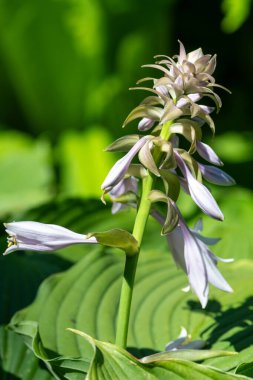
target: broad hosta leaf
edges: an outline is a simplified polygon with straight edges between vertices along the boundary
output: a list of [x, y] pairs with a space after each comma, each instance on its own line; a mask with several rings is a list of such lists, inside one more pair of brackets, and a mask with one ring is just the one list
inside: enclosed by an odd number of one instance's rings
[[22, 253], [17, 255], [9, 255], [5, 257], [0, 256], [0, 307], [1, 311], [0, 316], [0, 324], [8, 323], [14, 312], [26, 306], [33, 301], [38, 287], [45, 278], [56, 272], [62, 271], [70, 267], [71, 262], [55, 255], [43, 254], [31, 255]]
[[240, 365], [239, 366], [236, 371], [236, 373], [253, 378], [253, 362], [249, 362], [251, 363], [244, 363]]
[[[150, 352], [163, 351], [166, 344], [169, 340], [173, 340], [178, 333], [181, 325], [185, 326], [194, 339], [200, 337], [208, 342], [218, 349], [237, 350], [245, 348], [245, 332], [244, 321], [248, 311], [247, 299], [253, 292], [253, 285], [250, 280], [252, 276], [253, 263], [249, 262], [230, 264], [228, 269], [221, 271], [235, 290], [235, 295], [224, 293], [217, 290], [212, 290], [210, 303], [205, 311], [201, 311], [199, 303], [194, 295], [182, 293], [180, 289], [186, 285], [186, 276], [177, 270], [168, 255], [145, 251], [141, 259], [136, 282], [130, 326], [129, 341], [129, 346], [137, 356], [144, 356], [143, 348]], [[77, 357], [91, 355], [90, 347], [84, 344], [80, 345], [78, 339], [65, 331], [67, 327], [79, 329], [99, 339], [114, 342], [115, 338], [115, 325], [117, 314], [121, 275], [123, 268], [122, 256], [107, 252], [107, 255], [99, 248], [92, 253], [88, 254], [64, 274], [51, 277], [42, 284], [36, 303], [16, 315], [12, 322], [15, 326], [24, 320], [35, 320], [39, 322], [40, 332], [44, 345], [54, 351], [58, 351], [63, 355]], [[237, 344], [237, 335], [242, 336]], [[230, 314], [233, 309], [233, 318]], [[251, 322], [248, 328], [252, 329]]]
[[2, 326], [0, 329], [0, 376], [1, 380], [16, 380], [20, 379], [25, 380], [52, 380], [55, 378], [50, 374], [46, 368], [42, 368], [39, 363], [39, 359], [35, 356], [33, 351], [25, 345], [24, 341], [22, 337], [13, 332], [8, 330]]
[[[123, 379], [128, 380], [133, 379], [140, 380], [144, 379], [151, 380], [169, 379], [174, 380], [178, 379], [193, 380], [197, 379], [202, 380], [214, 379], [219, 380], [245, 379], [243, 376], [231, 374], [227, 374], [214, 368], [200, 365], [190, 361], [176, 358], [176, 355], [167, 354], [167, 359], [158, 360], [144, 364], [137, 360], [126, 351], [110, 343], [102, 342], [94, 339], [78, 330], [71, 330], [75, 333], [81, 336], [93, 346], [94, 354], [89, 371], [88, 370], [87, 380], [109, 380], [107, 379], [119, 380]], [[176, 354], [180, 357], [180, 352]]]
[[[129, 335], [129, 349], [138, 357], [164, 350], [166, 343], [176, 337], [180, 330], [180, 326], [184, 326], [194, 339], [205, 339], [214, 349], [243, 351], [234, 359], [225, 358], [208, 360], [213, 366], [226, 370], [234, 369], [238, 364], [248, 361], [252, 358], [252, 349], [247, 347], [251, 345], [251, 333], [253, 329], [251, 314], [253, 288], [252, 279], [253, 265], [252, 261], [240, 261], [220, 266], [223, 274], [235, 291], [233, 295], [212, 289], [210, 302], [205, 310], [201, 310], [198, 300], [191, 294], [182, 293], [180, 289], [187, 284], [186, 276], [177, 270], [168, 253], [164, 239], [160, 237], [160, 226], [149, 223], [143, 249], [141, 253], [134, 296]], [[63, 274], [48, 278], [41, 287], [36, 302], [16, 316], [13, 321], [16, 325], [25, 320], [38, 321], [42, 340], [45, 347], [66, 356], [92, 358], [92, 351], [90, 346], [64, 330], [68, 327], [84, 331], [97, 339], [114, 342], [118, 303], [124, 254], [119, 254], [108, 248], [104, 251], [99, 247], [79, 247], [66, 248], [60, 253], [62, 258], [67, 257], [76, 264]], [[86, 232], [92, 230], [103, 230], [117, 226], [131, 230], [133, 212], [128, 212], [110, 217], [110, 210], [97, 202], [67, 201], [48, 205], [20, 216], [15, 220], [32, 219], [44, 222], [61, 224], [78, 232]], [[248, 211], [246, 203], [250, 206], [250, 200], [245, 198], [245, 205], [242, 209], [240, 220], [244, 223], [246, 232], [248, 227]], [[241, 198], [233, 197], [233, 208], [241, 202]], [[235, 239], [234, 233], [226, 238]], [[235, 255], [231, 247], [230, 257]], [[246, 233], [245, 240], [252, 238]], [[249, 251], [250, 244], [244, 248]], [[244, 233], [242, 227], [241, 238]]]
[[16, 333], [23, 336], [26, 344], [33, 352], [37, 358], [44, 362], [46, 366], [54, 377], [58, 379], [83, 380], [84, 376], [87, 372], [89, 367], [89, 362], [84, 360], [84, 359], [61, 357], [57, 354], [44, 348], [41, 341], [37, 323], [29, 321], [25, 321], [18, 326], [16, 330]]

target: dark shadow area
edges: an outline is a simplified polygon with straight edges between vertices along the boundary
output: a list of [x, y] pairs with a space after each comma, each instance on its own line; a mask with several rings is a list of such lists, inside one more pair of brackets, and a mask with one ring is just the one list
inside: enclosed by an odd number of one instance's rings
[[1, 310], [0, 319], [0, 324], [7, 324], [15, 312], [27, 306], [34, 300], [39, 286], [47, 277], [53, 274], [67, 270], [72, 264], [72, 263], [54, 254], [37, 253], [36, 255], [19, 252], [18, 254], [6, 256], [4, 257], [0, 256], [0, 286], [1, 290], [0, 295], [0, 306]]
[[141, 348], [139, 349], [135, 347], [128, 347], [127, 350], [129, 352], [135, 357], [139, 359], [144, 357], [147, 356], [155, 354], [159, 352], [159, 351], [154, 350], [149, 348]]
[[0, 379], [3, 380], [20, 380], [23, 378], [19, 377], [18, 377], [10, 373], [5, 371], [1, 368], [0, 369]]
[[[213, 318], [214, 322], [207, 328], [202, 331], [201, 337], [205, 336], [205, 339], [210, 347], [217, 341], [225, 341], [230, 343], [236, 351], [240, 351], [248, 347], [253, 344], [253, 296], [249, 296], [240, 306], [232, 307], [226, 310], [222, 310], [222, 306], [217, 300], [210, 300], [206, 309], [202, 310], [198, 302], [192, 301], [188, 301], [188, 306], [191, 311], [207, 315]], [[225, 335], [224, 339], [221, 338]]]

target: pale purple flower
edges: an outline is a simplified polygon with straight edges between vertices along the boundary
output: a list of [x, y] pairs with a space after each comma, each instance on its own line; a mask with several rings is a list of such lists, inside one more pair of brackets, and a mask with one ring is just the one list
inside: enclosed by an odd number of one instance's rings
[[110, 196], [113, 202], [114, 202], [112, 206], [112, 214], [116, 214], [116, 213], [125, 209], [131, 206], [131, 202], [126, 204], [122, 203], [116, 199], [130, 192], [137, 194], [138, 190], [138, 179], [132, 176], [129, 177], [125, 178], [118, 183], [109, 193]]
[[176, 351], [181, 350], [193, 349], [197, 350], [202, 349], [206, 346], [206, 341], [202, 340], [191, 340], [191, 335], [188, 334], [186, 329], [183, 327], [181, 327], [181, 331], [178, 337], [174, 340], [167, 343], [165, 347], [165, 351], [154, 354], [144, 357], [140, 359], [140, 362], [144, 363], [148, 363], [153, 362], [156, 360], [161, 360], [161, 354], [165, 354], [168, 352]]
[[177, 339], [173, 341], [171, 341], [166, 344], [165, 351], [167, 352], [176, 351], [182, 349], [199, 349], [203, 348], [206, 344], [207, 343], [203, 340], [197, 340], [191, 341], [191, 337], [192, 336], [188, 335], [187, 330], [183, 327], [181, 327], [181, 331]]
[[213, 166], [207, 165], [205, 165], [198, 163], [202, 176], [209, 182], [217, 185], [224, 186], [230, 186], [235, 184], [235, 180], [232, 177], [222, 170]]
[[138, 129], [141, 131], [146, 131], [150, 129], [154, 126], [155, 122], [155, 121], [149, 118], [144, 117], [144, 118], [141, 119], [138, 125]]
[[[213, 245], [220, 239], [203, 237], [199, 233], [202, 229], [202, 222], [198, 221], [193, 230], [189, 229], [182, 218], [181, 214], [178, 209], [179, 219], [179, 223], [175, 229], [166, 235], [167, 240], [170, 247], [173, 258], [176, 264], [184, 270], [188, 277], [190, 287], [198, 297], [203, 308], [206, 306], [208, 300], [209, 288], [209, 283], [222, 290], [228, 292], [232, 292], [232, 289], [217, 269], [217, 261], [230, 262], [234, 259], [222, 259], [211, 252], [207, 245]], [[165, 219], [158, 211], [154, 210], [152, 212], [152, 216], [163, 226]]]
[[204, 213], [216, 219], [220, 220], [224, 220], [224, 217], [220, 209], [215, 200], [208, 189], [201, 183], [196, 179], [194, 177], [187, 166], [184, 161], [181, 157], [180, 154], [174, 151], [175, 156], [178, 165], [183, 175], [187, 182], [188, 189], [193, 200], [200, 208]]
[[176, 229], [167, 235], [167, 238], [175, 260], [188, 275], [189, 283], [191, 288], [198, 297], [203, 308], [206, 306], [208, 300], [209, 288], [209, 283], [210, 283], [221, 290], [228, 292], [232, 292], [232, 289], [218, 270], [216, 265], [218, 261], [228, 261], [219, 258], [212, 253], [202, 239], [199, 238], [197, 234], [188, 229], [182, 218], [180, 218], [180, 223]]
[[107, 192], [112, 190], [114, 186], [116, 186], [124, 177], [127, 172], [130, 165], [134, 157], [150, 138], [150, 136], [145, 136], [138, 140], [135, 144], [129, 151], [126, 155], [116, 162], [114, 166], [112, 167], [104, 181], [101, 187], [101, 189]]
[[214, 151], [210, 146], [198, 140], [196, 142], [197, 153], [198, 152], [200, 156], [209, 162], [216, 165], [221, 166], [223, 165], [223, 163]]
[[44, 251], [54, 251], [74, 244], [97, 243], [97, 240], [93, 237], [87, 238], [87, 236], [82, 234], [76, 233], [66, 228], [57, 225], [47, 224], [31, 221], [22, 221], [18, 222], [5, 223], [4, 225], [9, 236], [8, 239], [8, 247], [4, 253], [6, 255], [14, 251], [19, 250]]

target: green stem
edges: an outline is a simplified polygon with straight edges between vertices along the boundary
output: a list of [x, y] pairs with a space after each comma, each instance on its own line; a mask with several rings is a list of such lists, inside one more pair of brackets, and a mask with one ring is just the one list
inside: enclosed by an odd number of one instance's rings
[[[121, 291], [116, 335], [116, 344], [126, 349], [129, 322], [131, 305], [133, 290], [140, 249], [145, 228], [150, 211], [151, 203], [149, 199], [149, 194], [152, 189], [154, 179], [150, 172], [143, 180], [143, 185], [141, 198], [132, 234], [138, 242], [138, 253], [133, 256], [126, 255], [124, 274]], [[164, 139], [168, 140], [170, 134], [169, 129], [172, 122], [168, 122], [163, 127], [160, 136]], [[155, 161], [159, 162], [160, 154], [155, 151], [154, 156]]]
[[[120, 300], [117, 325], [116, 344], [126, 349], [129, 320], [131, 304], [133, 290], [134, 284], [137, 265], [139, 256], [139, 252], [133, 256], [126, 255], [126, 259]], [[140, 247], [142, 240], [147, 220], [149, 215], [151, 203], [148, 198], [148, 196], [152, 188], [153, 180], [152, 176], [149, 174], [143, 181], [143, 186], [141, 199], [133, 230], [133, 235], [138, 242], [139, 250], [140, 252]]]

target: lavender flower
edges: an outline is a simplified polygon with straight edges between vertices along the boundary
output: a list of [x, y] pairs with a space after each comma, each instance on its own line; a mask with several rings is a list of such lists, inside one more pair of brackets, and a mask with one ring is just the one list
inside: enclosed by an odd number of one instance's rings
[[19, 222], [5, 223], [6, 231], [9, 235], [8, 240], [8, 247], [4, 253], [6, 255], [17, 250], [46, 251], [54, 251], [74, 244], [97, 243], [97, 240], [93, 237], [88, 238], [84, 235], [76, 233], [66, 228], [57, 225], [47, 224], [31, 221], [21, 221]]
[[203, 308], [206, 306], [208, 300], [209, 288], [208, 282], [209, 283], [222, 290], [228, 292], [232, 292], [232, 289], [218, 270], [216, 265], [218, 261], [224, 261], [223, 259], [219, 258], [213, 254], [204, 242], [197, 234], [188, 228], [180, 216], [180, 222], [174, 231], [167, 235], [168, 242], [171, 248], [174, 259], [179, 266], [187, 273], [191, 289], [195, 292], [198, 297]]
[[182, 349], [202, 349], [206, 344], [207, 343], [203, 340], [196, 340], [192, 341], [190, 336], [187, 332], [187, 330], [183, 327], [181, 327], [181, 331], [177, 339], [166, 344], [165, 351], [168, 352], [174, 351]]
[[[125, 178], [118, 183], [109, 193], [110, 196], [113, 202], [112, 209], [112, 214], [115, 214], [131, 206], [135, 207], [135, 202], [131, 203], [130, 199], [131, 193], [134, 197], [134, 201], [136, 198], [135, 194], [137, 194], [138, 190], [138, 181], [135, 177], [131, 176], [126, 178]], [[124, 200], [123, 198], [125, 198], [126, 203], [122, 203], [125, 201]]]
[[202, 174], [202, 175], [208, 182], [222, 186], [230, 186], [235, 184], [235, 180], [232, 177], [222, 170], [213, 166], [207, 165], [205, 165], [198, 163], [198, 165]]
[[149, 118], [145, 117], [143, 118], [142, 118], [138, 125], [138, 129], [141, 131], [145, 131], [151, 129], [153, 126], [155, 122], [153, 122], [155, 121]]
[[193, 176], [184, 161], [179, 154], [175, 151], [175, 156], [179, 167], [187, 182], [188, 188], [191, 196], [194, 201], [201, 209], [204, 213], [214, 218], [223, 221], [224, 217], [215, 200], [212, 196], [208, 189], [196, 179]]
[[116, 162], [114, 166], [112, 167], [104, 181], [101, 187], [101, 189], [107, 192], [112, 190], [114, 186], [116, 186], [124, 177], [127, 172], [130, 165], [134, 157], [146, 143], [148, 141], [149, 137], [150, 136], [145, 136], [138, 140], [135, 144], [129, 151], [126, 155]]
[[223, 164], [219, 157], [217, 155], [209, 145], [205, 144], [202, 142], [197, 140], [196, 143], [197, 152], [198, 152], [200, 156], [209, 162], [219, 166], [222, 166]]

